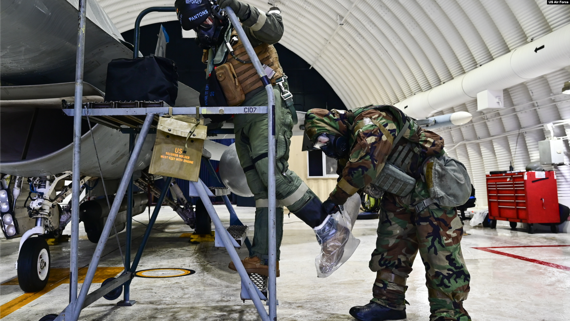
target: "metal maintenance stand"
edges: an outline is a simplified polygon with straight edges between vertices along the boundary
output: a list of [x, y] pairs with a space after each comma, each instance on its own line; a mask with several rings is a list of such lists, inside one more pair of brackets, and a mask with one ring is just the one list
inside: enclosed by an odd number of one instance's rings
[[[70, 304], [54, 320], [78, 320], [81, 310], [103, 296], [123, 286], [128, 289], [145, 246], [167, 191], [171, 178], [167, 179], [144, 236], [143, 241], [131, 266], [129, 261], [125, 260], [125, 270], [123, 274], [92, 293], [88, 293], [103, 251], [126, 191], [131, 182], [133, 172], [144, 142], [156, 115], [166, 114], [170, 112], [174, 115], [186, 114], [235, 114], [250, 113], [254, 109], [256, 114], [268, 114], [268, 122], [269, 164], [268, 168], [269, 184], [268, 188], [269, 210], [269, 276], [268, 280], [269, 306], [269, 314], [265, 309], [260, 298], [261, 294], [251, 281], [234, 247], [229, 235], [223, 226], [211, 202], [202, 181], [192, 182], [215, 225], [216, 232], [221, 238], [240, 276], [242, 284], [247, 290], [262, 320], [276, 320], [276, 223], [275, 212], [276, 208], [274, 175], [275, 157], [275, 100], [272, 86], [262, 67], [237, 18], [231, 8], [225, 9], [239, 36], [242, 40], [268, 95], [268, 106], [212, 107], [163, 107], [143, 106], [135, 108], [114, 108], [82, 109], [83, 77], [86, 0], [79, 0], [79, 20], [76, 71], [76, 85], [74, 109], [63, 110], [68, 115], [74, 117], [74, 144], [72, 214], [71, 261]], [[98, 117], [107, 116], [145, 116], [146, 115], [122, 178], [105, 225], [91, 261], [80, 293], [77, 295], [78, 280], [77, 273], [79, 222], [79, 195], [81, 120], [82, 116]], [[175, 11], [175, 7], [155, 7], [144, 10], [137, 19], [135, 27], [135, 46], [134, 57], [138, 57], [138, 42], [140, 21], [147, 13], [155, 11]], [[124, 305], [132, 305], [126, 290]], [[130, 250], [130, 228], [128, 234], [128, 250]]]

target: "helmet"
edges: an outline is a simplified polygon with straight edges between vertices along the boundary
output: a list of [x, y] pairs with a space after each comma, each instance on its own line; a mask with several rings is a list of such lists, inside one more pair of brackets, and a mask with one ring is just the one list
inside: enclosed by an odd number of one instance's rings
[[176, 0], [175, 3], [176, 11], [179, 21], [182, 26], [183, 30], [191, 30], [196, 28], [200, 26], [211, 14], [212, 4], [211, 6], [210, 0]]

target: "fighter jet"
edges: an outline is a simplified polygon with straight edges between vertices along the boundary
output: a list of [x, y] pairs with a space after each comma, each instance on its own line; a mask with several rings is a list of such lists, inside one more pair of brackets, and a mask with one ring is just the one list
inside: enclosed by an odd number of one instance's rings
[[[43, 236], [58, 237], [71, 219], [71, 205], [62, 206], [64, 200], [70, 196], [72, 190], [70, 184], [64, 184], [71, 179], [73, 152], [73, 118], [62, 113], [62, 102], [73, 102], [77, 35], [77, 2], [70, 0], [46, 0], [41, 2], [35, 1], [2, 2], [1, 21], [1, 65], [0, 110], [1, 130], [0, 171], [2, 175], [0, 182], [1, 226], [6, 239], [22, 236], [17, 266], [20, 286], [26, 292], [40, 291], [47, 283], [50, 265], [49, 248]], [[80, 217], [90, 240], [97, 243], [109, 211], [107, 201], [111, 202], [129, 157], [129, 136], [116, 129], [92, 122], [87, 119], [82, 122], [81, 155], [81, 191], [86, 192], [80, 207]], [[114, 59], [133, 57], [132, 46], [126, 42], [96, 1], [89, 0], [87, 9], [83, 102], [103, 102], [108, 62]], [[149, 134], [135, 168], [135, 184], [146, 189], [155, 183], [140, 171], [149, 166], [154, 137]], [[187, 224], [192, 225], [193, 209], [175, 184], [171, 188], [173, 198], [165, 202], [176, 210]], [[179, 82], [176, 106], [198, 106], [197, 91]], [[133, 215], [143, 213], [149, 199], [143, 192], [134, 195]], [[117, 231], [123, 230], [125, 223], [126, 199], [115, 224]], [[160, 36], [156, 55], [165, 54], [164, 38]], [[221, 144], [210, 143], [206, 146], [217, 147]], [[217, 151], [209, 154], [220, 157]]]

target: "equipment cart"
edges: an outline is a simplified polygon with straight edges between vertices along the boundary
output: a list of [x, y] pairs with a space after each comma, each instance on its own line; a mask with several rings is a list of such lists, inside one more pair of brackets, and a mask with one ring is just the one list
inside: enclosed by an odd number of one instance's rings
[[556, 224], [560, 223], [556, 177], [554, 171], [530, 171], [526, 172], [510, 172], [486, 175], [489, 215], [489, 219], [491, 219], [491, 227], [496, 227], [496, 220], [502, 220], [509, 221], [512, 229], [516, 228], [518, 222], [527, 223], [527, 232], [532, 233], [532, 224], [551, 224], [551, 230], [556, 233], [557, 229]]

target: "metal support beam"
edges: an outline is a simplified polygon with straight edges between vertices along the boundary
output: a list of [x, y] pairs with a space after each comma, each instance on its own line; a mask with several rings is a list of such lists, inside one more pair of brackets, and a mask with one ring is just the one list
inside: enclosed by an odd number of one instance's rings
[[81, 311], [84, 302], [86, 298], [104, 248], [109, 236], [112, 227], [114, 223], [127, 188], [129, 181], [132, 175], [138, 158], [150, 127], [154, 118], [154, 114], [148, 114], [142, 127], [141, 132], [136, 142], [133, 152], [130, 157], [126, 167], [125, 172], [118, 189], [105, 225], [89, 266], [81, 291], [74, 305], [69, 305], [65, 310], [56, 320], [61, 320], [63, 314], [66, 320], [77, 320]]
[[[80, 174], [81, 132], [81, 118], [80, 114], [82, 107], [83, 84], [86, 20], [86, 0], [79, 0], [79, 20], [77, 42], [76, 62], [74, 110], [77, 116], [74, 116], [74, 143], [72, 173], [72, 208], [71, 231], [70, 268], [70, 305], [75, 306], [77, 302], [78, 272], [78, 253], [79, 231], [79, 220]], [[66, 321], [74, 319], [66, 317]]]
[[[98, 116], [123, 116], [127, 115], [134, 116], [143, 116], [149, 113], [160, 115], [163, 114], [167, 114], [171, 111], [173, 115], [192, 115], [198, 113], [201, 115], [213, 115], [236, 114], [264, 114], [268, 112], [267, 106], [240, 106], [238, 107], [199, 107], [198, 112], [196, 107], [168, 107], [147, 107], [125, 108], [87, 108], [79, 111], [78, 113], [83, 116], [95, 117]], [[65, 108], [61, 110], [68, 116], [75, 116], [75, 109]]]
[[233, 11], [230, 7], [225, 7], [226, 12], [237, 32], [239, 39], [241, 39], [262, 83], [264, 83], [268, 98], [268, 111], [267, 115], [268, 119], [268, 210], [268, 231], [269, 229], [268, 242], [269, 247], [268, 256], [269, 256], [268, 263], [269, 270], [268, 285], [269, 307], [269, 316], [271, 320], [276, 320], [276, 261], [276, 207], [274, 169], [275, 171], [275, 98], [272, 85], [269, 81], [261, 64], [242, 27], [240, 22]]
[[139, 52], [140, 30], [140, 24], [144, 16], [151, 12], [175, 12], [177, 8], [173, 7], [151, 7], [142, 11], [137, 17], [136, 22], [135, 20], [134, 38], [134, 42], [133, 59], [139, 58], [138, 57]]
[[[133, 192], [133, 179], [132, 174], [130, 178], [127, 194], [128, 200], [127, 210], [126, 227], [126, 245], [125, 256], [124, 260], [125, 272], [130, 271], [131, 254], [132, 234], [132, 212], [133, 200], [132, 196]], [[135, 301], [130, 300], [130, 287], [131, 281], [129, 280], [124, 286], [124, 295], [123, 300], [118, 303], [118, 305], [123, 306], [131, 306], [135, 304]], [[135, 140], [135, 133], [130, 131], [129, 136], [129, 156], [133, 152]]]
[[127, 272], [114, 279], [114, 280], [106, 284], [100, 288], [93, 292], [89, 294], [82, 305], [82, 309], [88, 306], [102, 297], [108, 293], [121, 286], [130, 282], [134, 276], [131, 272]]
[[259, 291], [252, 282], [247, 273], [229, 237], [229, 236], [215, 210], [210, 200], [201, 180], [197, 182], [191, 182], [198, 193], [216, 229], [216, 234], [220, 236], [224, 245], [228, 252], [241, 278], [243, 284], [245, 285], [262, 320], [266, 321], [270, 320], [257, 292]]

